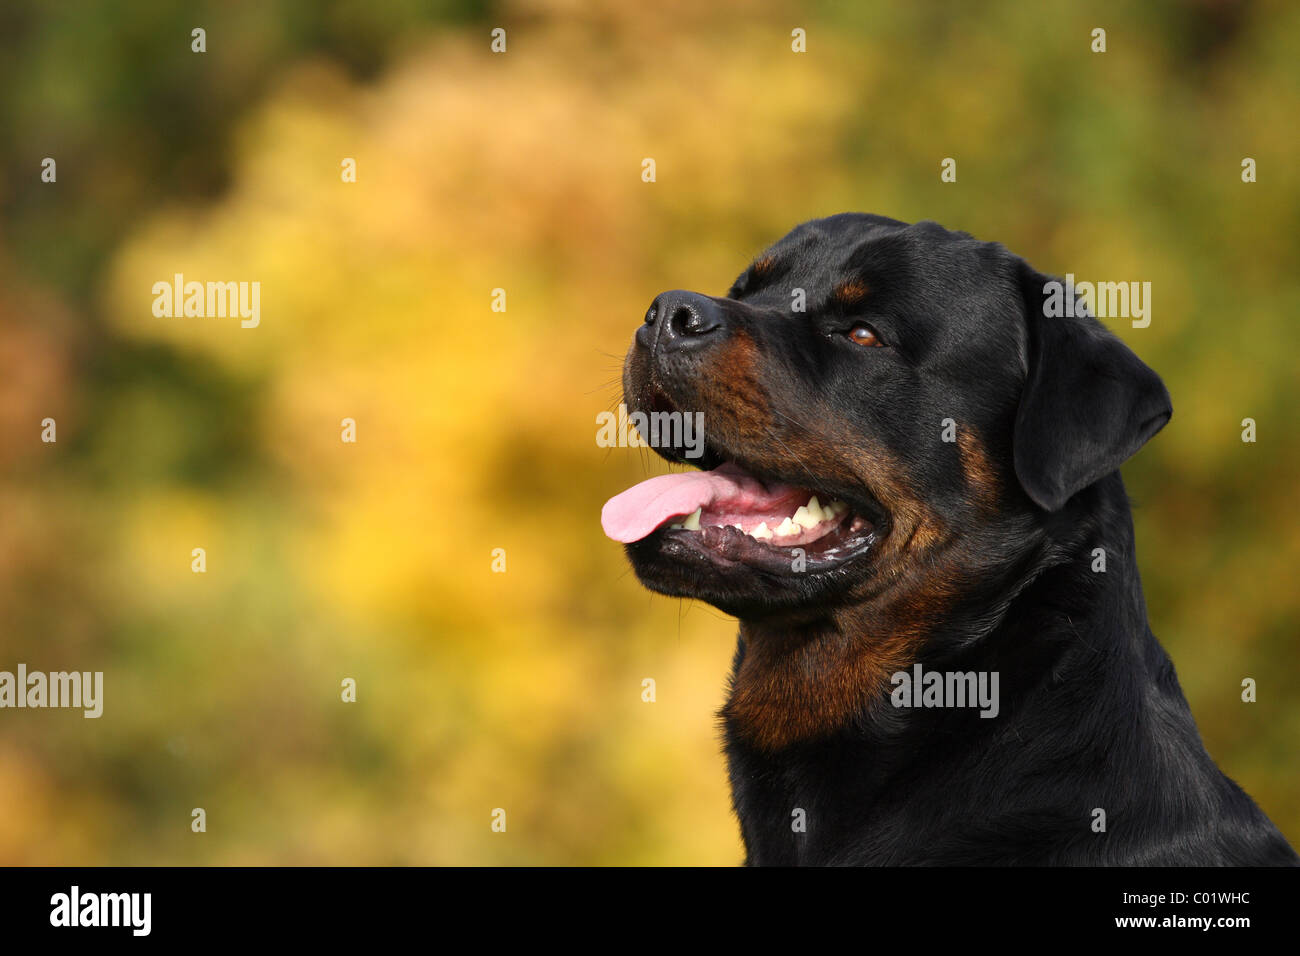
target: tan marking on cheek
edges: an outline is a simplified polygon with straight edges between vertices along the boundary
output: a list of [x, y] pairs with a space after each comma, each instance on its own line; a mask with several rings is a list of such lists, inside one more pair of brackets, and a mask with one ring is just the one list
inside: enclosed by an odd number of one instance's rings
[[927, 552], [933, 550], [941, 544], [947, 537], [944, 530], [934, 515], [926, 511], [913, 520], [907, 540], [900, 546], [900, 550], [914, 554]]
[[[881, 563], [887, 564], [918, 553], [936, 548], [948, 538], [944, 524], [922, 497], [902, 464], [890, 454], [879, 447], [865, 445], [861, 437], [845, 436], [838, 442], [826, 442], [823, 447], [823, 462], [833, 462], [840, 480], [847, 484], [862, 484], [888, 513], [892, 526], [880, 554]], [[849, 458], [845, 458], [845, 449], [849, 449]]]
[[774, 264], [774, 257], [769, 255], [762, 258], [754, 262], [752, 266], [753, 273], [756, 277], [760, 277], [770, 272]]
[[957, 443], [963, 474], [975, 501], [986, 511], [995, 509], [1000, 501], [1001, 482], [997, 470], [993, 465], [982, 442], [974, 429], [962, 425], [958, 430]]

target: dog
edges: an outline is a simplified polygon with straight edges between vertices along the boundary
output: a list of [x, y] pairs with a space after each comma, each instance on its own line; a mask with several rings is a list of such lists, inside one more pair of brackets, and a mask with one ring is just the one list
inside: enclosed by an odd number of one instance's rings
[[1059, 318], [1046, 304], [1050, 279], [1004, 248], [930, 222], [910, 224], [875, 215], [846, 213], [801, 224], [755, 260], [721, 298], [678, 289], [655, 297], [626, 357], [622, 389], [631, 418], [704, 413], [704, 452], [688, 459], [671, 434], [655, 448], [664, 457], [702, 470], [655, 477], [609, 500], [601, 516], [606, 535], [622, 543], [639, 580], [656, 593], [702, 600], [740, 619], [739, 639], [721, 718], [733, 800], [749, 865], [1297, 865], [1300, 860], [1270, 819], [1208, 756], [1168, 656], [1150, 630], [1137, 566], [1130, 506], [1117, 469], [1171, 419], [1171, 399], [1160, 378], [1080, 304]]

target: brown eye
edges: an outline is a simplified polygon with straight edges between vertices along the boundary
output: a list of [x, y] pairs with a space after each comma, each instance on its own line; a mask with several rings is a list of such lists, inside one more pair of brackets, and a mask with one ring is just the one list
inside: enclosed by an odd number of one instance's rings
[[883, 344], [878, 338], [875, 332], [869, 327], [865, 325], [856, 325], [848, 332], [848, 338], [856, 344], [868, 347], [879, 347]]

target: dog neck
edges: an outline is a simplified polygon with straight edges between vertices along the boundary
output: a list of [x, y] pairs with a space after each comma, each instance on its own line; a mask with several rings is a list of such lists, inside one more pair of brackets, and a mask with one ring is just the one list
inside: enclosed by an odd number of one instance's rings
[[926, 551], [894, 559], [880, 576], [884, 581], [865, 598], [812, 614], [804, 612], [740, 620], [740, 647], [733, 671], [729, 697], [721, 713], [730, 733], [761, 751], [776, 752], [795, 744], [826, 737], [857, 724], [872, 724], [871, 711], [888, 705], [894, 676], [926, 658], [945, 657], [981, 641], [996, 628], [1020, 589], [1045, 569], [1065, 561], [1062, 545], [1043, 529], [1022, 521], [980, 536], [929, 535]]
[[[1018, 542], [983, 579], [970, 579], [962, 548], [954, 546], [934, 566], [934, 572], [900, 584], [867, 603], [839, 608], [814, 619], [743, 621], [728, 701], [722, 710], [736, 806], [744, 829], [756, 778], [778, 787], [787, 770], [817, 765], [818, 772], [790, 774], [792, 779], [836, 778], [822, 790], [836, 795], [846, 813], [869, 805], [918, 769], [909, 764], [918, 740], [948, 739], [969, 751], [1026, 718], [1025, 708], [1043, 707], [1044, 698], [1031, 693], [1051, 680], [1068, 680], [1069, 673], [1104, 668], [1109, 682], [1127, 681], [1163, 654], [1147, 628], [1122, 485], [1117, 474], [1087, 492], [1072, 510], [1040, 520], [1033, 534], [1007, 535]], [[982, 719], [975, 708], [960, 712], [922, 707], [917, 689], [898, 707], [898, 674], [911, 681], [924, 671], [1000, 676], [999, 719]], [[1123, 607], [1124, 620], [1093, 621], [1097, 607]], [[781, 806], [808, 795], [779, 793], [759, 802]], [[1119, 529], [1119, 540], [1101, 540], [1101, 528]], [[1109, 558], [1101, 571], [1095, 555], [1099, 547]], [[1114, 595], [1114, 600], [1098, 600], [1103, 591]], [[1068, 595], [1051, 605], [1049, 595]], [[989, 553], [986, 538], [978, 550]]]
[[[1051, 634], [1084, 627], [1102, 589], [1120, 589], [1130, 620], [1105, 624], [1119, 633], [1143, 632], [1147, 627], [1123, 485], [1116, 474], [1089, 489], [1068, 510], [960, 540], [950, 540], [927, 555], [916, 574], [901, 574], [870, 600], [837, 607], [818, 615], [740, 620], [740, 639], [728, 697], [721, 714], [729, 736], [757, 752], [771, 753], [843, 734], [871, 739], [902, 723], [890, 711], [896, 674], [912, 675], [917, 664], [934, 669], [969, 665], [996, 651], [1000, 633], [1025, 627]], [[1072, 594], [1070, 605], [1057, 608], [1052, 622], [1020, 622], [1017, 604], [1041, 605], [1017, 600], [1030, 590]], [[1036, 588], [1045, 575], [1070, 579], [1066, 588]], [[1118, 540], [1101, 540], [1101, 528], [1123, 529]], [[966, 570], [978, 561], [979, 577]], [[997, 562], [988, 561], [990, 553], [1001, 553]]]

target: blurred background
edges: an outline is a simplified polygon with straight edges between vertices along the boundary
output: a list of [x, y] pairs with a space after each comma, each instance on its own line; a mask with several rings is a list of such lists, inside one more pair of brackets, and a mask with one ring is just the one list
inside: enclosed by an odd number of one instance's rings
[[[1127, 469], [1153, 629], [1171, 652], [1211, 754], [1300, 845], [1300, 690], [1295, 323], [1300, 304], [1300, 164], [1296, 164], [1300, 6], [1279, 2], [880, 3], [279, 0], [102, 3], [5, 0], [0, 30], [0, 669], [105, 671], [104, 717], [54, 710], [0, 712], [0, 864], [735, 864], [741, 857], [714, 720], [734, 643], [734, 622], [710, 608], [646, 594], [598, 525], [604, 499], [665, 467], [643, 451], [596, 447], [596, 414], [617, 404], [620, 360], [652, 296], [674, 286], [722, 294], [752, 256], [801, 220], [849, 209], [938, 222], [1004, 243], [1048, 273], [1153, 283], [1152, 326], [1109, 323], [1170, 385], [1173, 422]], [[152, 284], [173, 277], [261, 282], [261, 324], [154, 317]], [[1258, 680], [1258, 703], [1240, 702], [1242, 677]], [[491, 28], [507, 29], [507, 54], [490, 52]], [[958, 182], [940, 183], [942, 158], [957, 158]], [[1258, 161], [1258, 183], [1241, 182], [1242, 158]], [[57, 159], [57, 183], [40, 182], [43, 158]], [[343, 158], [357, 159], [357, 183], [340, 182]], [[206, 29], [207, 53], [190, 52], [192, 28]], [[1258, 443], [1239, 440], [1246, 416], [1258, 421]], [[45, 417], [57, 419], [57, 444], [39, 440]], [[207, 833], [190, 832], [193, 807], [206, 809]], [[1093, 28], [1107, 29], [1107, 53], [1091, 53]], [[341, 419], [356, 419], [357, 443], [340, 441]], [[641, 182], [642, 158], [657, 160], [657, 182]], [[492, 573], [492, 548], [506, 549], [507, 573]], [[206, 549], [207, 573], [190, 571], [194, 547]], [[507, 832], [491, 832], [492, 809], [507, 810]], [[795, 27], [807, 30], [807, 53], [790, 51]], [[640, 700], [645, 677], [657, 680], [657, 703]], [[507, 290], [507, 312], [490, 310], [494, 288]], [[347, 677], [357, 680], [357, 703], [339, 700]]]

